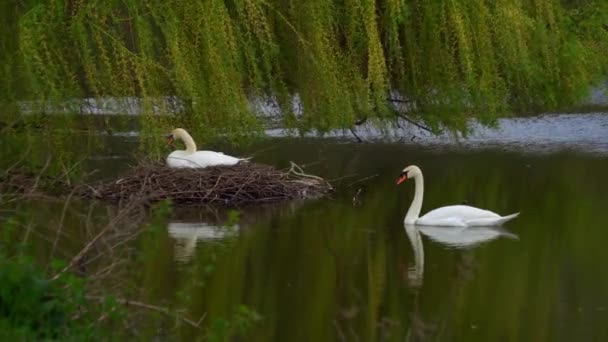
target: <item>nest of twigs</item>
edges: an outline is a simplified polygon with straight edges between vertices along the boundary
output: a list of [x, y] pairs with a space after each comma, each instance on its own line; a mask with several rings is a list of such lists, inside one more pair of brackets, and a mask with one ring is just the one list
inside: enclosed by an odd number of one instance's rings
[[152, 202], [168, 199], [177, 204], [207, 204], [232, 206], [237, 205], [271, 202], [283, 200], [319, 197], [333, 190], [331, 185], [320, 177], [305, 174], [298, 166], [292, 163], [291, 170], [277, 170], [270, 166], [253, 163], [243, 163], [233, 166], [212, 167], [201, 169], [177, 168], [171, 168], [159, 163], [147, 163], [135, 167], [131, 172], [116, 180], [83, 186], [78, 192], [82, 196], [115, 202], [138, 200]]

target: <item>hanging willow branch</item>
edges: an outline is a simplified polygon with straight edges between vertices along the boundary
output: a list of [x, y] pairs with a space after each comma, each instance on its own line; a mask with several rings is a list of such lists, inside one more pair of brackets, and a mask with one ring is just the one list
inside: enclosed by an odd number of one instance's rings
[[[406, 98], [416, 104], [411, 114], [432, 126], [462, 131], [468, 118], [477, 118], [484, 124], [512, 111], [551, 109], [575, 104], [587, 95], [589, 87], [608, 76], [608, 33], [605, 28], [608, 17], [608, 2], [600, 0], [579, 2], [552, 0], [507, 0], [399, 1], [375, 0], [353, 1], [313, 0], [301, 1], [179, 1], [175, 2], [34, 0], [25, 3], [5, 1], [0, 6], [2, 46], [0, 77], [0, 104], [15, 104], [25, 100], [38, 100], [57, 105], [68, 99], [91, 98], [141, 98], [143, 142], [181, 119], [206, 136], [223, 135], [235, 138], [258, 133], [263, 129], [258, 109], [250, 105], [251, 101], [267, 98], [277, 103], [285, 125], [305, 131], [313, 129], [323, 132], [336, 128], [349, 128], [361, 113], [379, 122], [392, 120], [390, 98]], [[153, 116], [151, 112], [168, 113], [172, 110], [157, 99], [167, 97], [177, 98], [183, 104], [183, 116]]]

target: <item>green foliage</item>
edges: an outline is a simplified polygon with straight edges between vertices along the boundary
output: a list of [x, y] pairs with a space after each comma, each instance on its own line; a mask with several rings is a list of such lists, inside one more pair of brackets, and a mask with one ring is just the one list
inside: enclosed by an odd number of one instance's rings
[[166, 221], [170, 215], [172, 211], [172, 204], [171, 200], [167, 199], [166, 200], [160, 201], [154, 204], [151, 209], [151, 221], [150, 226], [153, 229], [164, 229], [166, 225]]
[[239, 223], [241, 214], [238, 210], [229, 210], [228, 212], [228, 216], [225, 223], [226, 226], [233, 227]]
[[[101, 335], [100, 327], [84, 309], [86, 305], [84, 286], [83, 280], [69, 274], [62, 275], [56, 280], [48, 280], [42, 271], [28, 257], [8, 258], [4, 253], [0, 253], [0, 337], [4, 339], [19, 340], [81, 340]], [[58, 262], [54, 262], [55, 270], [63, 265]]]
[[150, 217], [144, 233], [141, 238], [142, 250], [143, 251], [140, 257], [145, 260], [157, 258], [157, 250], [163, 242], [161, 238], [166, 236], [167, 232], [166, 229], [168, 220], [172, 211], [171, 200], [165, 200], [154, 204], [153, 205], [150, 210]]
[[[608, 70], [608, 60], [603, 56], [608, 47], [608, 33], [604, 26], [608, 18], [608, 6], [605, 1], [512, 0], [465, 0], [427, 1], [411, 0], [355, 1], [351, 0], [269, 1], [252, 0], [165, 2], [130, 0], [122, 1], [31, 0], [1, 4], [3, 19], [0, 62], [0, 107], [6, 112], [18, 112], [17, 101], [33, 100], [30, 110], [46, 112], [47, 104], [67, 104], [66, 100], [85, 97], [141, 98], [144, 111], [140, 121], [145, 145], [153, 145], [160, 133], [175, 125], [186, 125], [199, 136], [210, 137], [221, 135], [237, 138], [259, 134], [261, 123], [249, 101], [266, 99], [280, 108], [285, 125], [305, 131], [315, 128], [323, 132], [330, 129], [351, 126], [356, 118], [368, 117], [382, 120], [392, 116], [393, 108], [385, 99], [396, 94], [414, 102], [409, 114], [424, 120], [432, 126], [463, 130], [467, 119], [475, 117], [487, 123], [510, 111], [547, 110], [577, 103], [595, 82], [605, 80]], [[165, 96], [174, 96], [182, 101], [184, 115], [158, 116], [152, 112], [167, 113], [170, 109]], [[294, 116], [293, 109], [296, 97], [303, 112], [301, 116]]]
[[217, 318], [211, 323], [205, 338], [210, 342], [231, 341], [236, 336], [240, 336], [244, 337], [254, 324], [263, 319], [260, 315], [246, 306], [240, 305], [231, 317], [228, 319]]
[[[71, 118], [64, 116], [34, 115], [25, 115], [12, 121], [8, 121], [10, 128], [0, 129], [1, 140], [0, 145], [0, 164], [4, 167], [0, 173], [0, 179], [6, 176], [8, 171], [19, 171], [38, 181], [37, 186], [52, 193], [66, 191], [64, 182], [69, 184], [81, 178], [83, 171], [81, 167], [82, 162], [88, 155], [95, 137], [82, 132], [78, 132]], [[0, 113], [0, 124], [8, 117]]]
[[[105, 331], [97, 318], [105, 316], [109, 318], [106, 322], [112, 322], [120, 318], [122, 314], [121, 306], [109, 295], [100, 306], [92, 305], [86, 298], [85, 280], [70, 273], [62, 273], [55, 278], [48, 277], [44, 270], [30, 257], [30, 249], [15, 243], [18, 224], [17, 220], [10, 218], [1, 225], [0, 246], [0, 339], [25, 341], [42, 340], [84, 340], [110, 338], [110, 331]], [[54, 259], [48, 262], [52, 273], [57, 273], [66, 266], [66, 261]]]

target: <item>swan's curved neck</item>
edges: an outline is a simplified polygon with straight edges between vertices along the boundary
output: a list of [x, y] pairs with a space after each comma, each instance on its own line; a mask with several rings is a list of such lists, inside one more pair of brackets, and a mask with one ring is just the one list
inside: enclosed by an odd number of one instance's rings
[[197, 148], [197, 147], [193, 139], [187, 132], [183, 131], [179, 131], [178, 134], [179, 138], [183, 141], [186, 147], [186, 152], [188, 153], [192, 153], [196, 152]]
[[422, 174], [419, 174], [414, 177], [415, 185], [415, 193], [414, 197], [405, 217], [404, 222], [407, 224], [414, 224], [419, 217], [421, 210], [423, 199], [424, 187], [424, 183]]

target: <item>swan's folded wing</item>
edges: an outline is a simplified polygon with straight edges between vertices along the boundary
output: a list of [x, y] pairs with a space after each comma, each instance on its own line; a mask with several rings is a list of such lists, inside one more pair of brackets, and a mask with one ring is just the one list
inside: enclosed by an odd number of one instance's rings
[[456, 217], [446, 217], [438, 218], [430, 217], [430, 218], [426, 215], [416, 220], [415, 224], [423, 226], [429, 226], [452, 227], [466, 227], [466, 223], [460, 218]]
[[207, 166], [226, 165], [234, 165], [239, 162], [239, 158], [213, 151], [198, 151], [193, 154], [191, 159], [201, 165]]
[[166, 159], [166, 163], [168, 167], [175, 168], [197, 168], [202, 167], [194, 161], [189, 159], [187, 154], [183, 153], [183, 151], [175, 151], [169, 155]]
[[463, 205], [454, 205], [450, 206], [447, 206], [435, 209], [425, 214], [422, 218], [429, 220], [452, 218], [458, 218], [464, 221], [466, 221], [484, 218], [499, 218], [499, 215], [490, 211], [469, 206]]
[[174, 168], [203, 168], [213, 166], [222, 166], [220, 165], [228, 166], [235, 165], [244, 159], [234, 157], [220, 152], [210, 151], [199, 151], [192, 153], [188, 153], [185, 151], [178, 150], [173, 152], [168, 156], [166, 161], [168, 166]]
[[514, 214], [502, 217], [492, 218], [482, 218], [474, 219], [466, 221], [467, 225], [470, 226], [499, 226], [512, 219], [513, 219], [519, 215], [519, 213]]

